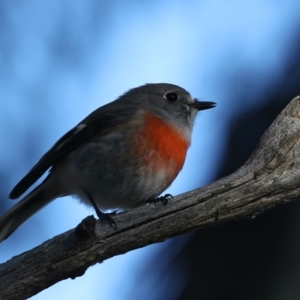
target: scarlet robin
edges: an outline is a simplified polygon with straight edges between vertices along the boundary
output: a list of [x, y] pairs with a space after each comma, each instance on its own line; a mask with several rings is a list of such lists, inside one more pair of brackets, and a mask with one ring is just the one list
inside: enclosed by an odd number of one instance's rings
[[55, 143], [53, 147], [46, 153], [20, 182], [12, 190], [9, 196], [13, 200], [19, 197], [49, 169], [49, 174], [46, 179], [16, 205], [0, 218], [0, 242], [4, 240], [32, 215], [56, 198], [71, 195], [76, 197], [86, 204], [93, 205], [100, 219], [114, 227], [114, 221], [100, 210], [132, 208], [155, 200], [174, 180], [184, 165], [186, 154], [191, 142], [191, 135], [194, 121], [198, 111], [214, 107], [216, 103], [199, 101], [191, 96], [187, 91], [178, 86], [170, 84], [146, 84], [146, 85], [132, 89], [116, 100], [97, 109]]

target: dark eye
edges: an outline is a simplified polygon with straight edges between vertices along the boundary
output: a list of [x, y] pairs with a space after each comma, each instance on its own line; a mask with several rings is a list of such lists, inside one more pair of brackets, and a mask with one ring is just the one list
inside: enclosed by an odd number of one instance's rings
[[178, 99], [178, 98], [177, 94], [173, 92], [168, 92], [170, 93], [166, 93], [164, 96], [168, 101], [173, 102], [177, 101]]

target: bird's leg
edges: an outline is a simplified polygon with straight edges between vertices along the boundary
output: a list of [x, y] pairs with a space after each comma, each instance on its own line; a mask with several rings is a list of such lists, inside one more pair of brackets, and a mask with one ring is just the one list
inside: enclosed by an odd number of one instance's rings
[[174, 197], [170, 194], [165, 194], [164, 196], [160, 196], [155, 198], [156, 199], [150, 199], [146, 202], [149, 203], [154, 203], [156, 206], [160, 204], [161, 202], [165, 207], [169, 201], [170, 200], [174, 200]]
[[117, 230], [117, 226], [116, 223], [110, 215], [112, 215], [116, 214], [116, 210], [111, 213], [104, 213], [100, 211], [92, 197], [89, 193], [85, 191], [86, 194], [89, 200], [93, 206], [96, 213], [100, 221], [102, 226], [105, 226], [106, 223], [115, 230]]

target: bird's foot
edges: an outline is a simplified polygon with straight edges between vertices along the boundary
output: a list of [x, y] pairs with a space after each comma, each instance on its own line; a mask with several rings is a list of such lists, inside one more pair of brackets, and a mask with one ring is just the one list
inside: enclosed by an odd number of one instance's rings
[[170, 194], [165, 194], [165, 195], [154, 198], [156, 199], [151, 199], [146, 202], [149, 203], [154, 203], [156, 207], [157, 206], [160, 204], [163, 204], [165, 206], [168, 204], [169, 200], [174, 200], [174, 197]]
[[96, 213], [99, 218], [101, 225], [104, 226], [107, 224], [112, 228], [115, 230], [117, 230], [117, 225], [116, 223], [111, 216], [116, 214], [116, 211], [114, 211], [110, 213], [105, 213], [101, 212], [98, 208], [98, 210], [96, 210]]
[[103, 213], [97, 206], [91, 195], [85, 191], [86, 194], [88, 198], [93, 206], [96, 213], [99, 219], [102, 226], [104, 226], [107, 224], [112, 228], [117, 231], [117, 227], [116, 223], [111, 216], [116, 214], [117, 210], [114, 211], [110, 213]]

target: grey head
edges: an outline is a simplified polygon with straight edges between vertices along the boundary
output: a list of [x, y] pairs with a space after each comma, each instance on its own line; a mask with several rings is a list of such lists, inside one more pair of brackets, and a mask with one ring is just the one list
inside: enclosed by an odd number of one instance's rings
[[169, 122], [177, 126], [185, 132], [190, 134], [198, 111], [202, 110], [212, 108], [216, 105], [214, 102], [199, 101], [198, 99], [192, 97], [190, 93], [184, 89], [176, 85], [165, 83], [159, 83], [157, 84], [147, 84], [130, 90], [121, 97], [123, 101], [129, 101], [136, 107], [143, 109], [149, 110], [159, 115]]

